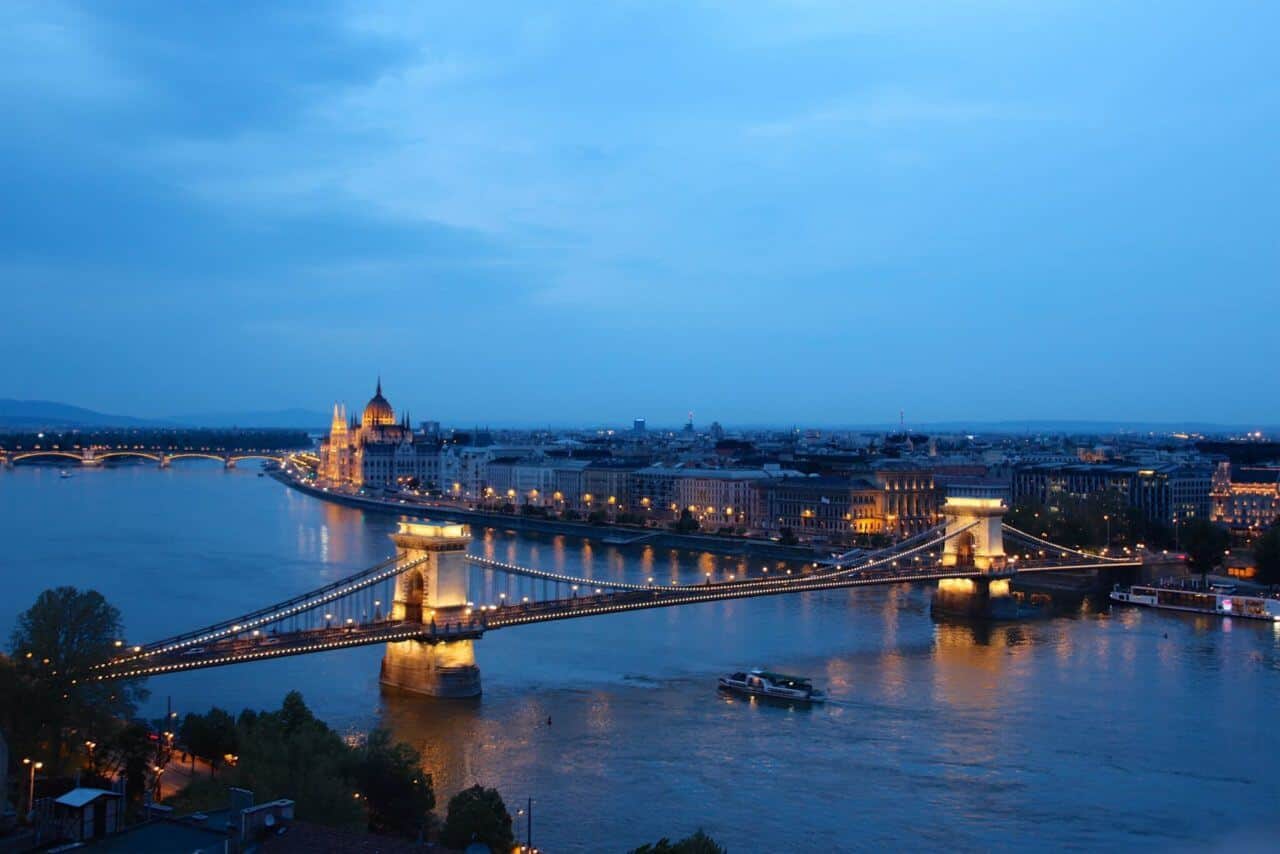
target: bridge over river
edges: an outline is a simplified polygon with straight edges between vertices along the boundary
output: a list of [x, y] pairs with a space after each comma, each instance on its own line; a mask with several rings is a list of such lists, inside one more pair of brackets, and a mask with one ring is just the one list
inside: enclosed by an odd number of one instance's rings
[[20, 449], [0, 449], [0, 463], [6, 468], [23, 462], [64, 461], [69, 464], [88, 466], [99, 466], [111, 460], [140, 459], [151, 461], [165, 468], [175, 461], [191, 459], [204, 459], [222, 462], [226, 468], [234, 468], [237, 463], [246, 460], [260, 460], [281, 463], [287, 455], [285, 451], [244, 449], [229, 450], [205, 448], [158, 448], [134, 447], [38, 448]]
[[[328, 585], [235, 617], [146, 644], [119, 647], [119, 654], [77, 678], [100, 680], [129, 679], [377, 644], [386, 645], [381, 674], [382, 683], [422, 694], [451, 697], [475, 696], [481, 690], [474, 644], [489, 632], [561, 620], [603, 616], [642, 609], [690, 606], [708, 602], [864, 586], [909, 583], [937, 583], [939, 599], [981, 615], [1010, 595], [1009, 582], [1017, 574], [1140, 567], [1142, 557], [1092, 554], [1050, 542], [1003, 524], [1004, 502], [996, 494], [948, 496], [942, 524], [879, 551], [846, 556], [754, 577], [687, 584], [610, 581], [575, 576], [469, 555], [470, 532], [466, 525], [402, 522], [392, 537], [398, 551], [382, 562]], [[491, 601], [478, 604], [472, 590], [475, 572], [483, 573]], [[1005, 554], [1006, 536], [1020, 544], [1030, 560]]]

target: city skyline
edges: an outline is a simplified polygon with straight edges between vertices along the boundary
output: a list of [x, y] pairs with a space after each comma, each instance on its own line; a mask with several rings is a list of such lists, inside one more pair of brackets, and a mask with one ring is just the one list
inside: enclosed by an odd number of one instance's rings
[[1277, 12], [1249, 5], [1166, 4], [1158, 17], [1116, 8], [927, 5], [847, 12], [831, 5], [617, 10], [546, 6], [538, 14], [332, 6], [113, 9], [43, 3], [6, 8], [0, 96], [14, 121], [4, 144], [6, 313], [0, 323], [0, 355], [11, 368], [0, 396], [51, 400], [143, 417], [282, 408], [324, 409], [336, 398], [354, 401], [380, 371], [414, 415], [454, 423], [679, 423], [687, 409], [723, 423], [889, 424], [905, 409], [909, 422], [1071, 419], [1264, 425], [1280, 422], [1270, 367], [1279, 361], [1274, 200], [1276, 103], [1262, 83], [1276, 71], [1268, 40]]

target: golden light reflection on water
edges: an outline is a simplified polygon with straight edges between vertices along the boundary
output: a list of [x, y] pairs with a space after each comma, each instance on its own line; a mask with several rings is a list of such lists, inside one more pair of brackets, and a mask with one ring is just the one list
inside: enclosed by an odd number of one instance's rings
[[1020, 625], [996, 625], [976, 623], [937, 621], [934, 627], [934, 695], [936, 700], [949, 706], [996, 710], [1003, 695], [1004, 680], [1016, 677], [1017, 664], [1032, 653], [1024, 635], [1027, 627]]

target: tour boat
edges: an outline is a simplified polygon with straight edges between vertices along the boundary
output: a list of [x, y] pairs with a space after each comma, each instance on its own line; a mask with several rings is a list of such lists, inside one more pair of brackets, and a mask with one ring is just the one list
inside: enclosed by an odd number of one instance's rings
[[807, 678], [785, 675], [757, 669], [746, 672], [738, 672], [718, 678], [721, 689], [749, 695], [807, 702], [823, 702], [826, 698], [823, 692], [814, 688]]
[[73, 477], [67, 470], [63, 469], [64, 470], [60, 470], [60, 477], [64, 479]]
[[1232, 592], [1222, 592], [1169, 585], [1146, 586], [1136, 585], [1124, 591], [1117, 585], [1110, 594], [1111, 600], [1118, 603], [1169, 610], [1280, 622], [1280, 599], [1254, 595], [1242, 595]]

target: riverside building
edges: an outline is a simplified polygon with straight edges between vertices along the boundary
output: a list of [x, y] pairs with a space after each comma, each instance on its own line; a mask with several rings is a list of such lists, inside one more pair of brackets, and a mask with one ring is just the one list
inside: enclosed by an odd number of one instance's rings
[[319, 472], [321, 478], [331, 483], [361, 487], [391, 487], [413, 480], [423, 483], [434, 483], [440, 480], [440, 458], [438, 442], [415, 434], [410, 427], [407, 415], [399, 419], [383, 394], [379, 378], [374, 396], [369, 400], [358, 421], [347, 418], [345, 404], [335, 404], [329, 435], [321, 440]]

